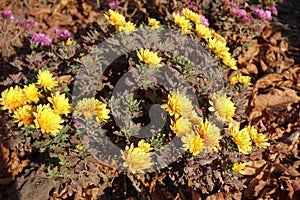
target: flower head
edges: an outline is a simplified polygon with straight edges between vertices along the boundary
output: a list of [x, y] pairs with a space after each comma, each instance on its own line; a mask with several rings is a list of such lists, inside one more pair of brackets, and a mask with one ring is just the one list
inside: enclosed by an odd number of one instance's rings
[[249, 154], [252, 149], [251, 145], [252, 145], [251, 139], [248, 132], [246, 131], [240, 131], [238, 125], [234, 125], [230, 123], [229, 125], [229, 129], [232, 137], [240, 152], [244, 154]]
[[159, 26], [160, 22], [153, 18], [149, 18], [148, 16], [148, 25], [153, 28], [159, 28]]
[[183, 150], [187, 150], [195, 156], [196, 156], [202, 151], [204, 147], [203, 143], [203, 139], [198, 135], [196, 135], [192, 133], [191, 133], [182, 137], [181, 139], [183, 143]]
[[14, 21], [14, 17], [12, 11], [10, 10], [3, 10], [2, 13], [2, 17], [4, 18], [11, 19], [9, 20]]
[[109, 20], [110, 24], [114, 25], [115, 26], [122, 26], [126, 24], [126, 21], [124, 16], [115, 11], [111, 9], [110, 10], [109, 8], [108, 13], [105, 14], [105, 17]]
[[205, 26], [206, 25], [200, 24], [196, 24], [196, 33], [198, 37], [203, 38], [206, 40], [209, 40], [207, 39], [212, 37], [210, 29]]
[[212, 111], [216, 111], [215, 115], [216, 113], [217, 118], [223, 121], [230, 122], [232, 121], [232, 117], [234, 116], [236, 108], [231, 100], [231, 97], [226, 98], [226, 94], [222, 95], [224, 96], [214, 96], [212, 97], [212, 101], [210, 101], [210, 104], [214, 107], [210, 107], [209, 110]]
[[119, 32], [124, 32], [125, 34], [129, 34], [136, 30], [136, 24], [135, 24], [131, 22], [127, 22], [123, 25], [121, 26], [117, 26], [116, 28], [118, 33]]
[[43, 70], [45, 71], [40, 70], [37, 77], [38, 78], [37, 83], [45, 89], [51, 90], [56, 86], [58, 85], [58, 81], [54, 78], [52, 73], [48, 70]]
[[128, 146], [125, 147], [125, 151], [122, 151], [122, 156], [125, 162], [123, 164], [124, 167], [128, 167], [129, 169], [133, 174], [138, 173], [143, 173], [144, 171], [145, 170], [150, 168], [153, 164], [151, 160], [151, 153], [147, 152], [145, 152], [143, 148], [138, 147], [134, 147], [133, 143], [132, 145], [131, 143], [130, 147]]
[[191, 27], [192, 29], [192, 23], [191, 25], [190, 20], [186, 19], [185, 17], [175, 13], [173, 16], [174, 17], [174, 21], [181, 29], [182, 34], [186, 34], [190, 33]]
[[14, 87], [16, 88], [10, 87], [10, 88], [5, 90], [1, 93], [0, 104], [0, 105], [4, 106], [2, 108], [2, 110], [6, 110], [6, 109], [10, 112], [12, 112], [24, 105], [25, 105], [26, 101], [26, 97], [22, 89], [18, 86]]
[[25, 86], [23, 90], [25, 95], [27, 99], [28, 104], [29, 103], [33, 103], [32, 102], [36, 104], [43, 95], [41, 95], [41, 94], [38, 90], [38, 88], [35, 83], [31, 83], [31, 84]]
[[177, 119], [176, 120], [171, 122], [171, 126], [170, 126], [173, 132], [179, 136], [183, 136], [187, 134], [191, 133], [192, 129], [192, 124], [190, 120], [188, 118], [180, 117], [181, 118]]
[[201, 19], [200, 15], [199, 14], [194, 12], [191, 10], [187, 8], [183, 8], [185, 9], [181, 9], [183, 10], [181, 11], [184, 16], [188, 19], [192, 21], [197, 24], [200, 24], [202, 22]]
[[103, 103], [96, 99], [94, 103], [95, 108], [96, 120], [99, 122], [103, 122], [107, 120], [108, 118], [109, 120], [109, 115], [110, 111], [111, 110], [107, 109], [107, 104]]
[[251, 84], [251, 77], [247, 76], [244, 76], [240, 74], [233, 76], [230, 80], [230, 84], [234, 85], [235, 84], [239, 82], [240, 83], [246, 86], [252, 85]]
[[248, 132], [249, 135], [251, 139], [256, 145], [257, 146], [261, 148], [265, 148], [271, 144], [267, 142], [267, 139], [265, 135], [261, 133], [258, 133], [257, 129], [255, 127], [251, 126], [247, 126], [241, 131], [245, 131]]
[[242, 173], [240, 174], [245, 174], [244, 169], [247, 164], [248, 163], [244, 163], [238, 164], [240, 163], [234, 163], [232, 167], [232, 170], [235, 172]]
[[30, 41], [30, 42], [35, 44], [38, 45], [40, 44], [42, 46], [50, 46], [52, 44], [52, 40], [49, 35], [47, 35], [43, 33], [39, 33], [35, 32], [32, 37]]
[[209, 38], [208, 41], [208, 45], [211, 50], [216, 54], [218, 55], [224, 52], [228, 52], [230, 48], [226, 47], [226, 42], [220, 40], [216, 38]]
[[177, 119], [181, 116], [184, 117], [189, 118], [192, 116], [193, 110], [193, 106], [191, 101], [184, 95], [183, 94], [170, 92], [168, 96], [168, 100], [167, 104], [164, 104], [160, 107], [164, 108], [172, 117], [174, 114], [175, 119]]
[[111, 9], [116, 9], [120, 6], [120, 2], [117, 0], [115, 1], [113, 1], [109, 3], [110, 10]]
[[145, 142], [145, 140], [142, 140], [138, 142], [138, 146], [139, 147], [135, 148], [135, 150], [144, 152], [148, 152], [152, 150], [153, 148], [150, 147], [150, 144]]
[[207, 18], [203, 15], [201, 15], [201, 23], [207, 27], [209, 27], [209, 22]]
[[147, 64], [151, 67], [158, 67], [162, 65], [159, 65], [162, 59], [163, 58], [159, 57], [157, 52], [153, 52], [148, 49], [142, 49], [144, 48], [140, 49], [137, 53], [137, 57], [138, 55], [139, 60]]
[[23, 125], [25, 126], [29, 125], [33, 125], [34, 117], [33, 113], [34, 109], [31, 105], [25, 105], [17, 109], [14, 113], [13, 118], [14, 118], [17, 123], [18, 121], [18, 127], [19, 127]]
[[51, 133], [54, 137], [59, 132], [62, 127], [61, 123], [63, 123], [64, 122], [60, 115], [56, 114], [49, 104], [45, 105], [38, 105], [37, 108], [36, 112], [33, 112], [35, 119], [34, 121], [36, 128], [41, 128], [42, 133]]
[[200, 118], [197, 126], [196, 127], [196, 134], [200, 136], [203, 140], [204, 148], [210, 152], [215, 151], [217, 151], [219, 146], [219, 140], [223, 137], [221, 137], [219, 128], [213, 124], [212, 124], [208, 121], [203, 122], [203, 118]]
[[55, 95], [52, 94], [52, 96], [47, 98], [50, 103], [51, 103], [55, 113], [58, 114], [62, 114], [66, 115], [71, 112], [71, 104], [70, 104], [68, 99], [65, 96], [65, 94], [61, 94], [57, 91]]

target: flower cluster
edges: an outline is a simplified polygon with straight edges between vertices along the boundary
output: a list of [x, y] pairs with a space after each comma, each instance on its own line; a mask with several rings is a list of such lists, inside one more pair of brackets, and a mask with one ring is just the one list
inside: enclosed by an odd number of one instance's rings
[[47, 98], [48, 102], [43, 101], [41, 100], [45, 95], [48, 91], [52, 92], [54, 88], [58, 85], [57, 81], [49, 70], [40, 71], [37, 76], [37, 82], [25, 85], [23, 89], [18, 86], [8, 88], [1, 93], [0, 104], [2, 106], [2, 110], [8, 110], [15, 122], [17, 122], [19, 127], [22, 126], [30, 126], [41, 130], [42, 133], [51, 133], [54, 137], [59, 132], [63, 125], [61, 125], [64, 121], [61, 116], [62, 114], [66, 115], [71, 112], [71, 106], [68, 99], [66, 98], [65, 94], [62, 94], [58, 91], [50, 97]]
[[251, 77], [242, 75], [240, 74], [238, 74], [236, 75], [232, 77], [231, 76], [230, 83], [230, 84], [235, 85], [233, 84], [240, 83], [244, 85], [247, 86], [251, 85]]
[[50, 46], [52, 44], [52, 40], [49, 35], [43, 33], [39, 33], [35, 32], [30, 40], [30, 42], [38, 46], [38, 45], [45, 46]]
[[127, 34], [129, 34], [134, 31], [135, 31], [136, 27], [136, 25], [130, 21], [126, 22], [126, 20], [124, 16], [118, 13], [118, 12], [111, 9], [109, 9], [105, 16], [109, 21], [111, 25], [113, 25], [118, 33], [123, 32]]
[[72, 33], [68, 30], [66, 29], [61, 29], [57, 27], [54, 27], [52, 32], [55, 34], [56, 34], [56, 36], [64, 40], [68, 40], [68, 39], [73, 37]]

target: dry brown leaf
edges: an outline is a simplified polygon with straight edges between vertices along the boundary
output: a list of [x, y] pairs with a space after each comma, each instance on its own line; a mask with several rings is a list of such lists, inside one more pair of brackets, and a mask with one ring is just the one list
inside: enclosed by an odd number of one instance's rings
[[260, 94], [262, 95], [257, 95], [254, 100], [254, 106], [255, 106], [257, 110], [263, 110], [269, 107], [275, 106], [288, 103], [300, 101], [300, 97], [298, 96], [285, 94], [287, 95], [284, 96], [276, 94], [273, 95], [269, 94]]
[[254, 193], [255, 191], [254, 196], [258, 196], [260, 193], [264, 188], [267, 184], [267, 182], [263, 180], [259, 180], [258, 183], [254, 188]]
[[233, 197], [232, 193], [218, 192], [218, 193], [211, 195], [206, 198], [206, 200], [232, 200], [232, 195]]
[[70, 75], [65, 75], [57, 77], [58, 84], [66, 83], [70, 83], [70, 82], [72, 78], [72, 76]]

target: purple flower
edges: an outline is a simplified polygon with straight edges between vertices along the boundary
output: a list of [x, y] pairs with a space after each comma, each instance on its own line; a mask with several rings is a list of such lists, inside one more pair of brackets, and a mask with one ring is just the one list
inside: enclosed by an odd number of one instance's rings
[[52, 44], [52, 40], [49, 35], [47, 35], [43, 33], [37, 33], [35, 32], [32, 37], [30, 41], [31, 43], [35, 43], [36, 45], [40, 45], [39, 44], [43, 46], [50, 46]]
[[61, 32], [59, 36], [63, 39], [67, 39], [72, 37], [72, 33], [70, 32], [66, 29], [62, 31]]
[[8, 18], [12, 21], [14, 21], [14, 17], [11, 10], [3, 10], [2, 12], [2, 16], [3, 18], [7, 18], [8, 20]]
[[254, 18], [250, 15], [246, 15], [248, 16], [243, 17], [243, 20], [244, 22], [254, 24], [255, 22]]
[[193, 3], [189, 2], [186, 2], [184, 5], [185, 7], [189, 9], [193, 9], [194, 6]]
[[240, 18], [240, 13], [238, 12], [238, 8], [231, 8], [230, 10], [230, 14], [235, 17], [238, 18]]
[[34, 21], [32, 21], [21, 19], [23, 20], [17, 20], [16, 23], [18, 25], [23, 26], [24, 30], [26, 31], [30, 31], [33, 27], [37, 27], [38, 26], [38, 22]]
[[114, 1], [109, 3], [109, 7], [112, 9], [117, 9], [119, 7], [120, 3], [118, 0]]
[[69, 39], [67, 38], [72, 38], [72, 33], [66, 29], [63, 30], [55, 26], [52, 31], [55, 35], [56, 33], [56, 36], [64, 40]]
[[274, 6], [270, 6], [269, 9], [272, 14], [277, 15], [277, 8]]
[[238, 8], [237, 4], [234, 2], [230, 2], [230, 6], [234, 8]]
[[256, 8], [256, 9], [253, 10], [253, 13], [258, 17], [263, 20], [272, 20], [272, 15], [271, 11], [267, 10], [268, 11], [265, 11], [261, 9]]
[[209, 22], [207, 18], [203, 15], [201, 15], [201, 20], [202, 24], [206, 26], [207, 27], [209, 27]]
[[246, 10], [242, 9], [239, 9], [238, 11], [240, 16], [243, 18], [246, 17], [247, 13]]
[[271, 11], [267, 10], [265, 12], [265, 18], [268, 20], [272, 20], [272, 15]]

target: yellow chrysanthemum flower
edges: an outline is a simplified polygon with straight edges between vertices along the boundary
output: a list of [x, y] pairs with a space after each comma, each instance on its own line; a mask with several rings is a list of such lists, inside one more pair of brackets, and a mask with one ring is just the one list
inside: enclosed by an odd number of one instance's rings
[[38, 77], [37, 75], [38, 80], [37, 83], [45, 89], [51, 90], [56, 86], [58, 85], [58, 81], [54, 78], [52, 73], [48, 70], [43, 70], [45, 71], [39, 70]]
[[148, 16], [148, 25], [153, 28], [159, 28], [160, 26], [160, 22], [153, 18], [149, 18]]
[[107, 104], [104, 103], [96, 99], [94, 104], [95, 108], [96, 119], [100, 124], [100, 122], [104, 122], [110, 118], [109, 115], [110, 111], [111, 110], [107, 109]]
[[151, 67], [159, 67], [161, 66], [160, 63], [162, 59], [163, 58], [159, 57], [157, 52], [153, 52], [148, 49], [142, 49], [144, 48], [140, 49], [137, 53], [137, 57], [138, 55], [139, 60], [147, 64]]
[[183, 94], [170, 92], [168, 96], [168, 100], [167, 104], [163, 104], [161, 107], [165, 109], [170, 115], [175, 117], [175, 119], [177, 119], [181, 116], [186, 118], [190, 118], [192, 116], [193, 110], [193, 106], [191, 101], [184, 95]]
[[240, 83], [244, 85], [244, 86], [248, 86], [251, 85], [251, 77], [249, 76], [244, 76], [240, 74], [233, 76], [230, 80], [230, 84], [234, 85], [235, 84], [239, 82]]
[[209, 110], [210, 111], [216, 111], [215, 113], [218, 119], [219, 119], [226, 122], [231, 122], [232, 120], [232, 118], [235, 114], [236, 107], [235, 107], [233, 102], [231, 101], [231, 97], [226, 98], [226, 94], [222, 95], [224, 96], [212, 96], [212, 101], [209, 101], [209, 103], [214, 107], [210, 107]]
[[181, 29], [183, 33], [181, 34], [186, 34], [190, 33], [190, 31], [192, 28], [192, 23], [191, 25], [190, 20], [187, 19], [183, 16], [178, 15], [180, 14], [174, 14], [173, 17], [174, 17], [174, 21]]
[[208, 45], [211, 50], [216, 54], [218, 55], [224, 52], [228, 52], [229, 50], [228, 46], [227, 48], [226, 46], [226, 42], [223, 42], [215, 38], [210, 38], [206, 41], [208, 41]]
[[36, 112], [33, 112], [34, 117], [35, 115], [35, 120], [34, 120], [36, 128], [41, 128], [42, 133], [51, 133], [51, 135], [56, 136], [62, 127], [61, 123], [63, 123], [64, 122], [60, 115], [56, 114], [49, 104], [45, 105], [38, 105], [37, 108]]
[[230, 56], [226, 56], [222, 58], [222, 62], [227, 66], [234, 70], [235, 70], [239, 69], [237, 67], [237, 63], [236, 59], [235, 59]]
[[207, 40], [212, 37], [210, 29], [205, 26], [206, 25], [200, 24], [196, 24], [196, 33], [198, 37], [203, 38], [206, 40]]
[[191, 133], [192, 129], [192, 124], [190, 120], [188, 118], [180, 117], [181, 118], [174, 120], [176, 121], [171, 121], [171, 125], [170, 126], [173, 132], [177, 135], [181, 137], [187, 134]]
[[188, 134], [182, 137], [181, 139], [183, 143], [183, 150], [187, 150], [195, 156], [196, 156], [204, 149], [203, 140], [199, 135], [196, 135], [192, 133], [190, 134]]
[[33, 83], [27, 86], [28, 85], [26, 85], [23, 90], [25, 95], [27, 99], [28, 104], [29, 103], [33, 103], [32, 102], [36, 104], [37, 102], [38, 104], [39, 99], [43, 97], [39, 91], [38, 90], [38, 86], [37, 88], [36, 84]]
[[232, 136], [233, 140], [236, 144], [240, 152], [244, 154], [249, 154], [252, 149], [251, 145], [252, 145], [251, 139], [249, 135], [248, 131], [240, 131], [238, 125], [234, 126], [234, 125], [230, 123], [229, 126], [229, 130]]
[[73, 43], [73, 40], [70, 38], [68, 38], [66, 42], [66, 45], [69, 46]]
[[185, 9], [181, 9], [183, 10], [181, 11], [184, 16], [190, 20], [197, 24], [201, 24], [202, 22], [201, 18], [199, 14], [194, 12], [191, 10], [187, 8], [183, 8]]
[[219, 144], [219, 140], [223, 137], [221, 137], [219, 128], [213, 124], [206, 120], [204, 123], [203, 118], [200, 118], [200, 119], [197, 126], [196, 127], [196, 134], [200, 136], [203, 140], [204, 146], [205, 149], [210, 152], [214, 151], [218, 151]]
[[77, 147], [75, 148], [79, 151], [82, 151], [84, 148], [85, 147], [79, 144], [75, 146]]
[[103, 15], [109, 20], [110, 24], [114, 25], [115, 26], [122, 26], [126, 24], [126, 21], [124, 16], [113, 10], [109, 9], [108, 11], [109, 12]]
[[129, 34], [135, 31], [136, 29], [136, 24], [135, 24], [131, 22], [126, 22], [124, 25], [116, 27], [116, 29], [118, 33], [120, 32], [124, 32], [125, 34]]
[[215, 32], [215, 30], [211, 29], [210, 28], [211, 36], [215, 38], [221, 42], [226, 44], [227, 43], [224, 37]]
[[54, 96], [52, 93], [51, 97], [49, 97], [47, 98], [50, 103], [51, 103], [55, 113], [57, 114], [61, 114], [68, 115], [70, 112], [71, 114], [71, 104], [69, 102], [68, 98], [65, 97], [65, 94], [61, 94], [57, 91]]
[[33, 126], [34, 117], [33, 113], [34, 109], [31, 105], [25, 105], [19, 108], [15, 111], [13, 116], [12, 116], [15, 120], [13, 121], [18, 122], [18, 127], [22, 126], [22, 125], [26, 126], [29, 125]]
[[104, 103], [99, 101], [99, 100], [92, 98], [84, 98], [78, 102], [75, 108], [75, 109], [74, 113], [79, 115], [83, 114], [84, 115], [86, 119], [92, 119], [92, 118], [94, 114], [96, 115], [96, 119], [98, 122], [102, 122], [108, 119], [109, 119], [109, 114], [110, 110], [106, 108], [107, 106], [108, 105]]
[[245, 174], [244, 169], [246, 167], [247, 163], [240, 163], [240, 164], [235, 162], [232, 167], [232, 169], [233, 171], [238, 173]]
[[18, 86], [14, 87], [16, 88], [10, 87], [10, 88], [5, 90], [1, 93], [0, 104], [0, 105], [4, 106], [2, 108], [2, 110], [6, 110], [7, 109], [10, 113], [14, 111], [20, 107], [26, 104], [26, 97], [22, 89]]
[[247, 126], [241, 131], [247, 131], [251, 139], [256, 145], [257, 146], [261, 148], [267, 148], [265, 147], [270, 146], [270, 143], [267, 142], [267, 139], [265, 135], [261, 133], [258, 133], [256, 128], [252, 126]]
[[146, 153], [152, 150], [154, 148], [151, 148], [150, 144], [145, 142], [145, 140], [142, 140], [138, 142], [138, 147], [134, 148], [134, 151], [141, 151]]
[[144, 173], [144, 170], [149, 169], [153, 164], [151, 158], [151, 153], [140, 150], [139, 147], [136, 147], [136, 149], [132, 143], [129, 148], [129, 146], [127, 146], [125, 147], [125, 151], [122, 151], [122, 156], [125, 162], [123, 164], [124, 167], [128, 167], [129, 169], [133, 174], [138, 173]]

